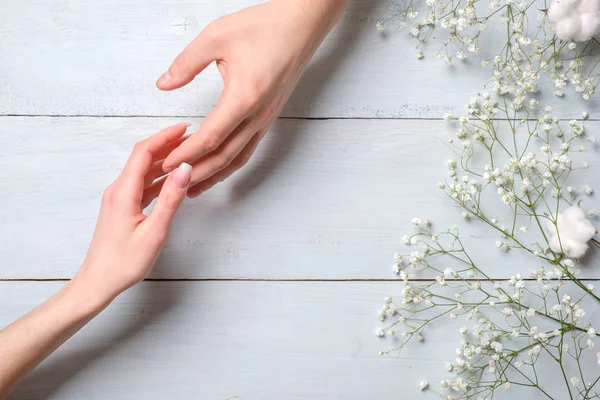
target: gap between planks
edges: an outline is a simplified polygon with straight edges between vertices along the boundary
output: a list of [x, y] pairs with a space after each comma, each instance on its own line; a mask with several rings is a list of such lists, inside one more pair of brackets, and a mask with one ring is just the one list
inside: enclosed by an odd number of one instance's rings
[[[4, 117], [55, 118], [172, 118], [180, 118], [184, 119], [191, 118], [207, 118], [203, 115], [112, 115], [90, 114], [75, 114], [71, 115], [67, 114], [0, 114], [0, 118]], [[289, 117], [283, 116], [277, 118], [284, 120], [313, 120], [317, 121], [338, 120], [356, 120], [379, 121], [387, 121], [385, 120], [396, 121], [404, 120], [413, 121], [444, 121], [444, 118], [420, 117], [333, 117]], [[583, 120], [580, 117], [578, 120], [586, 122], [598, 122], [600, 119], [590, 118]], [[492, 121], [510, 121], [506, 118], [496, 118]], [[560, 119], [560, 121], [570, 121], [574, 118], [567, 118], [565, 119]], [[524, 119], [530, 121], [537, 121], [538, 119], [534, 118]]]

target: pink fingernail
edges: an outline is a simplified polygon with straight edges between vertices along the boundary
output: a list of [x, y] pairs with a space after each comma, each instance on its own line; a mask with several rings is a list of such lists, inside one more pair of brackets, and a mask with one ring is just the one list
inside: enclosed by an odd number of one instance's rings
[[164, 85], [168, 83], [172, 80], [172, 76], [170, 72], [168, 71], [167, 71], [163, 73], [158, 80], [158, 84], [160, 85]]
[[186, 188], [190, 182], [192, 169], [191, 165], [186, 163], [182, 163], [172, 174], [172, 180], [177, 187], [182, 188]]

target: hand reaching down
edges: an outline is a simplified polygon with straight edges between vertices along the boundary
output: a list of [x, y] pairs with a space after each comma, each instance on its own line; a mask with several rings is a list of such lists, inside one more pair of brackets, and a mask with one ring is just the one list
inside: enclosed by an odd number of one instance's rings
[[228, 177], [247, 162], [263, 137], [288, 100], [306, 66], [320, 44], [339, 18], [348, 0], [273, 0], [266, 3], [245, 9], [217, 20], [207, 26], [183, 51], [156, 83], [161, 90], [173, 90], [186, 85], [214, 61], [224, 81], [224, 89], [215, 108], [209, 113], [198, 131], [168, 156], [163, 166], [167, 173], [184, 161], [193, 165], [189, 196], [193, 197]]

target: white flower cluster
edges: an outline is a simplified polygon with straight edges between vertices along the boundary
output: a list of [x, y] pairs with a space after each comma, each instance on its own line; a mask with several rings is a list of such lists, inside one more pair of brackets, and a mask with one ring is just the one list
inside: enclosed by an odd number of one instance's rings
[[[596, 231], [588, 218], [598, 215], [595, 208], [584, 211], [594, 200], [594, 188], [589, 185], [575, 185], [572, 177], [590, 166], [580, 158], [596, 141], [582, 125], [589, 115], [583, 111], [580, 120], [565, 121], [549, 106], [541, 105], [538, 100], [540, 89], [550, 87], [557, 97], [563, 97], [570, 88], [587, 100], [594, 94], [600, 81], [600, 57], [589, 53], [592, 45], [558, 40], [550, 28], [547, 12], [538, 13], [537, 24], [530, 17], [538, 8], [536, 0], [491, 0], [484, 5], [477, 0], [426, 0], [425, 10], [417, 10], [411, 0], [398, 14], [402, 25], [411, 25], [410, 33], [417, 41], [417, 58], [424, 58], [424, 43], [432, 38], [443, 43], [436, 57], [451, 66], [467, 58], [481, 58], [481, 66], [492, 68], [491, 78], [484, 88], [492, 93], [477, 94], [466, 106], [466, 116], [444, 115], [444, 119], [457, 127], [456, 136], [449, 140], [454, 157], [446, 162], [448, 177], [437, 185], [460, 210], [463, 220], [493, 230], [499, 237], [495, 245], [502, 251], [518, 252], [530, 256], [536, 267], [529, 280], [516, 273], [508, 280], [497, 281], [490, 277], [481, 261], [468, 255], [456, 225], [444, 232], [434, 231], [429, 220], [416, 217], [411, 220], [415, 232], [403, 237], [404, 244], [412, 247], [408, 254], [395, 256], [393, 270], [405, 287], [395, 301], [389, 296], [378, 316], [386, 325], [375, 332], [380, 337], [394, 336], [395, 347], [384, 354], [401, 349], [413, 340], [422, 341], [425, 329], [442, 317], [465, 324], [459, 330], [462, 340], [448, 369], [454, 375], [440, 382], [446, 399], [492, 399], [497, 389], [509, 390], [516, 385], [539, 390], [548, 398], [563, 398], [544, 389], [535, 370], [537, 362], [543, 359], [561, 364], [566, 387], [575, 387], [581, 398], [591, 398], [600, 386], [600, 380], [589, 379], [581, 367], [584, 358], [595, 357], [600, 365], [600, 354], [595, 350], [596, 327], [590, 325], [589, 301], [597, 307], [600, 303], [595, 285], [579, 278], [579, 259], [593, 242]], [[566, 40], [579, 38], [594, 30], [596, 13], [600, 11], [600, 0], [556, 0], [548, 12], [556, 34]], [[507, 34], [502, 51], [490, 50], [491, 57], [480, 55], [480, 38], [487, 33]], [[525, 380], [514, 379], [506, 371], [517, 371]], [[427, 380], [418, 384], [422, 391], [431, 387]], [[384, 30], [389, 21], [377, 23], [377, 30]], [[445, 33], [432, 35], [435, 28], [441, 28]], [[492, 23], [503, 28], [487, 30]]]

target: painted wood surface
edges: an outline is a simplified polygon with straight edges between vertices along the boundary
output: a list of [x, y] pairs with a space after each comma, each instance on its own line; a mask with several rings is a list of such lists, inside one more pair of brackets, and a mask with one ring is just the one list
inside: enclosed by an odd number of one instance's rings
[[[445, 163], [450, 152], [443, 143], [454, 129], [441, 121], [371, 120], [280, 120], [261, 145], [252, 162], [234, 177], [194, 200], [187, 199], [178, 215], [162, 256], [150, 277], [176, 279], [186, 278], [341, 279], [393, 278], [391, 271], [392, 255], [398, 251], [406, 251], [401, 239], [403, 234], [414, 232], [409, 220], [415, 215], [432, 219], [441, 230], [459, 223], [475, 260], [487, 260], [490, 251], [499, 252], [487, 269], [495, 276], [506, 277], [523, 270], [521, 266], [532, 261], [515, 251], [505, 255], [495, 248], [496, 234], [483, 226], [461, 222], [460, 214], [437, 187], [437, 181], [446, 179]], [[135, 142], [164, 127], [181, 120], [157, 118], [54, 118], [0, 117], [0, 146], [4, 152], [0, 157], [0, 253], [4, 262], [0, 278], [70, 278], [76, 271], [87, 250], [95, 222], [102, 192], [118, 174]], [[594, 162], [584, 182], [600, 188], [600, 175]], [[588, 276], [599, 276], [596, 270], [583, 268]], [[587, 128], [594, 132], [600, 125], [594, 122]], [[498, 198], [497, 203], [499, 214], [504, 208]]]
[[[380, 357], [377, 351], [390, 349], [394, 343], [378, 337], [373, 333], [380, 324], [376, 315], [386, 295], [397, 295], [401, 290], [401, 283], [295, 282], [145, 282], [125, 294], [47, 360], [18, 387], [11, 399], [19, 400], [60, 399], [220, 399], [225, 400], [274, 399], [406, 399], [437, 398], [420, 394], [419, 382], [427, 378], [433, 384], [450, 377], [445, 365], [456, 357], [455, 350], [461, 339], [458, 329], [464, 321], [444, 319], [427, 331], [425, 341], [407, 347], [399, 360], [396, 353]], [[0, 326], [4, 325], [44, 300], [62, 285], [58, 282], [0, 282], [0, 305], [10, 303], [10, 307], [0, 307]], [[564, 384], [560, 379], [553, 380], [560, 371], [539, 364], [539, 375], [544, 388], [559, 398]], [[520, 391], [516, 385], [510, 392], [498, 392], [497, 399], [515, 398], [542, 399], [532, 391]], [[589, 368], [598, 368], [592, 359]]]
[[[187, 88], [170, 93], [161, 93], [153, 84], [177, 54], [211, 21], [221, 16], [259, 2], [255, 0], [142, 1], [138, 0], [77, 1], [19, 0], [0, 3], [0, 80], [0, 115], [105, 115], [178, 116], [206, 115], [216, 103], [222, 84], [216, 68], [212, 66]], [[433, 43], [427, 47], [427, 58], [419, 61], [416, 57], [415, 43], [406, 30], [397, 31], [393, 25], [383, 34], [375, 29], [376, 19], [389, 17], [396, 0], [352, 0], [341, 22], [323, 44], [282, 115], [292, 117], [440, 118], [446, 111], [463, 112], [464, 106], [489, 79], [492, 70], [481, 68], [477, 57], [451, 68], [434, 58], [439, 46]], [[600, 117], [598, 101], [584, 102], [575, 94], [569, 94], [562, 101], [550, 95], [539, 100], [560, 107], [565, 118], [578, 118], [585, 109], [593, 119]], [[501, 44], [482, 38], [483, 53], [479, 57], [492, 58]], [[550, 87], [542, 85], [550, 94], [555, 91]], [[505, 28], [492, 26], [490, 30]]]
[[[35, 371], [15, 392], [12, 399], [267, 399], [309, 399], [422, 398], [417, 383], [425, 378], [435, 382], [447, 377], [444, 365], [455, 356], [460, 321], [444, 321], [430, 332], [425, 345], [409, 347], [401, 357], [376, 355], [392, 345], [374, 336], [382, 300], [401, 291], [400, 282], [343, 282], [347, 280], [391, 279], [392, 254], [403, 250], [402, 234], [411, 232], [410, 219], [414, 216], [429, 217], [441, 228], [460, 222], [460, 213], [445, 200], [435, 184], [445, 178], [446, 139], [455, 129], [436, 119], [448, 111], [459, 112], [491, 74], [474, 61], [449, 68], [430, 59], [436, 48], [430, 45], [425, 61], [416, 61], [414, 44], [405, 31], [376, 32], [375, 20], [387, 16], [388, 0], [352, 0], [344, 18], [324, 43], [300, 83], [280, 118], [249, 164], [233, 178], [195, 200], [185, 200], [164, 251], [150, 277], [154, 279], [205, 279], [209, 281], [145, 282], [125, 294]], [[257, 0], [118, 0], [0, 1], [0, 254], [0, 327], [5, 326], [53, 294], [64, 282], [39, 282], [35, 279], [67, 279], [76, 272], [89, 244], [102, 191], [115, 178], [135, 142], [187, 115], [196, 127], [214, 105], [222, 85], [216, 69], [211, 67], [188, 87], [171, 93], [159, 93], [153, 83], [178, 52], [208, 23], [218, 17], [253, 4]], [[506, 278], [518, 272], [526, 275], [534, 266], [517, 252], [495, 256], [497, 236], [477, 226], [461, 223], [461, 230], [476, 262], [482, 262], [493, 277]], [[541, 102], [559, 106], [564, 118], [577, 118], [585, 108], [593, 119], [600, 115], [600, 106], [568, 95], [566, 101], [541, 97]], [[580, 183], [600, 188], [600, 171], [593, 161], [592, 169]], [[600, 274], [583, 260], [583, 276], [600, 279]], [[493, 56], [496, 43], [485, 43], [483, 57]], [[533, 398], [515, 389], [504, 397]], [[600, 122], [589, 122], [587, 131], [598, 132]]]

